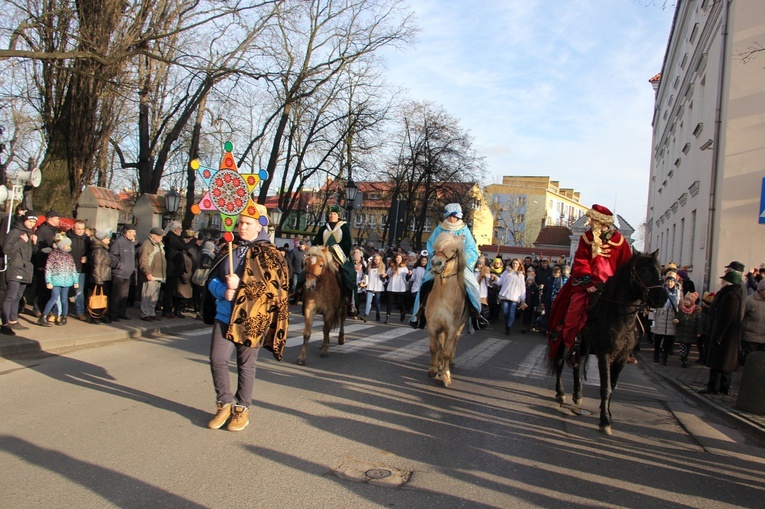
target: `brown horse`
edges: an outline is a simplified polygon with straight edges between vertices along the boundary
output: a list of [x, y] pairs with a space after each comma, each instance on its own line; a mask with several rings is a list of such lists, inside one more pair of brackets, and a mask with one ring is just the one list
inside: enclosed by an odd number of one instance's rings
[[466, 265], [463, 241], [461, 237], [446, 232], [439, 235], [434, 244], [435, 253], [430, 262], [431, 272], [434, 276], [433, 286], [425, 306], [425, 316], [430, 339], [430, 347], [431, 357], [428, 376], [441, 381], [446, 388], [451, 384], [451, 369], [455, 366], [454, 362], [458, 340], [468, 316], [465, 285], [463, 275]]
[[313, 319], [316, 313], [322, 314], [324, 320], [323, 331], [323, 342], [320, 355], [323, 359], [329, 356], [329, 335], [331, 330], [340, 327], [338, 344], [342, 345], [345, 341], [344, 327], [346, 314], [346, 303], [341, 290], [337, 265], [327, 247], [319, 246], [313, 246], [306, 253], [304, 260], [305, 283], [303, 301], [303, 311], [305, 319], [305, 324], [303, 334], [303, 345], [297, 360], [297, 365], [305, 365], [308, 344], [311, 334]]

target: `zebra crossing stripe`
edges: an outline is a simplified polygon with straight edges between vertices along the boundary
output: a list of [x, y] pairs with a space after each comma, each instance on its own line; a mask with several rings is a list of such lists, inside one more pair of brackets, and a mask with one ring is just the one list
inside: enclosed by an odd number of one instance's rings
[[[303, 342], [303, 333], [304, 321], [297, 323], [290, 323], [290, 332], [287, 340], [286, 347], [298, 346], [302, 346]], [[346, 341], [349, 341], [348, 334], [358, 332], [375, 326], [358, 322], [353, 324], [345, 325]], [[320, 340], [323, 336], [322, 329], [323, 325], [314, 320], [311, 338], [311, 343]], [[330, 332], [330, 343], [336, 342], [339, 334], [339, 328]]]
[[[511, 376], [521, 378], [547, 379], [551, 378], [547, 371], [545, 356], [547, 350], [546, 345], [538, 345], [533, 348], [519, 364], [517, 368], [511, 373]], [[597, 358], [589, 355], [587, 363], [587, 368], [588, 380], [582, 380], [583, 385], [596, 386], [600, 386]], [[564, 378], [571, 380], [573, 371], [567, 367], [564, 367]]]
[[380, 358], [390, 360], [403, 361], [410, 360], [421, 355], [430, 353], [429, 346], [430, 339], [427, 337], [413, 342], [405, 346], [381, 355]]
[[461, 370], [473, 370], [478, 368], [500, 351], [513, 342], [511, 340], [496, 338], [487, 338], [466, 352], [460, 353], [458, 349], [455, 361], [457, 367]]
[[367, 336], [361, 339], [355, 340], [334, 351], [337, 353], [346, 353], [355, 351], [363, 348], [367, 348], [371, 346], [375, 346], [388, 341], [405, 336], [409, 334], [419, 332], [408, 327], [397, 327], [388, 331]]

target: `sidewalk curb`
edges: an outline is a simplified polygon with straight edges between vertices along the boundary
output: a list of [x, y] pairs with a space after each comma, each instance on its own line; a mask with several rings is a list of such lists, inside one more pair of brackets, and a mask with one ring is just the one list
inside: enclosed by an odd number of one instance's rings
[[764, 444], [765, 444], [765, 426], [754, 419], [752, 415], [741, 411], [733, 407], [722, 404], [715, 400], [724, 396], [707, 396], [698, 394], [697, 391], [701, 387], [694, 387], [673, 377], [670, 373], [658, 369], [648, 360], [644, 360], [641, 355], [640, 363], [646, 371], [656, 375], [676, 389], [678, 393], [684, 396], [704, 405], [712, 410], [716, 415], [748, 436]]
[[104, 328], [98, 331], [103, 333], [74, 336], [70, 335], [64, 337], [47, 339], [42, 344], [40, 340], [26, 338], [19, 336], [0, 339], [0, 358], [8, 359], [47, 352], [53, 353], [101, 346], [112, 343], [137, 339], [162, 334], [183, 332], [208, 327], [212, 327], [197, 320], [187, 322], [144, 327], [126, 326], [113, 326], [106, 324], [91, 326]]

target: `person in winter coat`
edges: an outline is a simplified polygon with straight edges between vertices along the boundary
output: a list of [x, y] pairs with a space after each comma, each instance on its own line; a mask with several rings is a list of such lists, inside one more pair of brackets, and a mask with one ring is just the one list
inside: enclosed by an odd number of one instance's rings
[[7, 288], [5, 298], [2, 304], [2, 326], [0, 330], [2, 334], [14, 336], [13, 326], [18, 324], [18, 312], [19, 304], [27, 285], [32, 282], [34, 271], [32, 259], [37, 241], [37, 237], [34, 233], [34, 228], [38, 218], [34, 211], [27, 211], [13, 227], [6, 237], [3, 247], [3, 251], [7, 257], [7, 268], [5, 274]]
[[742, 275], [736, 271], [729, 271], [721, 278], [726, 284], [717, 294], [710, 310], [712, 322], [711, 324], [708, 350], [706, 356], [706, 366], [710, 368], [710, 376], [706, 387], [698, 392], [701, 394], [728, 394], [731, 381], [731, 372], [737, 371], [739, 367], [739, 353], [742, 318], [742, 313], [746, 295], [746, 291], [742, 284]]
[[526, 294], [525, 301], [526, 307], [523, 311], [522, 316], [522, 322], [523, 326], [521, 332], [525, 333], [530, 330], [535, 332], [533, 321], [536, 311], [536, 309], [540, 301], [540, 290], [534, 277], [527, 277], [526, 286]]
[[44, 273], [48, 255], [52, 252], [56, 236], [59, 232], [60, 220], [61, 214], [53, 210], [49, 210], [45, 215], [46, 221], [38, 227], [35, 233], [38, 239], [34, 256], [35, 276], [36, 280], [35, 285], [35, 291], [34, 312], [35, 316], [39, 318], [42, 310], [50, 298], [50, 291], [47, 287], [45, 281]]
[[156, 316], [156, 308], [162, 284], [166, 278], [166, 261], [163, 241], [164, 231], [160, 228], [154, 227], [149, 231], [149, 236], [142, 244], [140, 248], [139, 265], [139, 279], [141, 286], [141, 319], [145, 321], [156, 321], [161, 319]]
[[180, 312], [180, 301], [176, 295], [180, 279], [184, 274], [186, 264], [182, 253], [187, 250], [192, 246], [182, 240], [181, 236], [183, 228], [179, 221], [173, 221], [167, 226], [164, 240], [165, 252], [167, 263], [167, 277], [164, 289], [163, 300], [163, 318], [184, 317]]
[[504, 271], [504, 263], [500, 257], [496, 257], [492, 262], [490, 268], [490, 274], [488, 282], [488, 295], [487, 299], [489, 307], [489, 319], [490, 323], [495, 323], [499, 318], [501, 308], [501, 304], [499, 297], [500, 286], [496, 284]]
[[[37, 323], [42, 326], [48, 327], [52, 326], [47, 317], [55, 307], [57, 311], [54, 311], [54, 322], [58, 325], [65, 325], [67, 321], [69, 300], [68, 296], [70, 287], [79, 288], [78, 275], [74, 260], [71, 254], [71, 239], [65, 237], [56, 241], [53, 250], [47, 258], [45, 270], [45, 278], [46, 286], [51, 292], [51, 296], [44, 308], [42, 314], [39, 318]], [[58, 303], [60, 299], [61, 304], [59, 309]]]
[[507, 266], [505, 271], [500, 278], [495, 284], [500, 286], [499, 296], [506, 322], [505, 331], [505, 335], [509, 336], [510, 332], [515, 320], [516, 311], [518, 307], [525, 308], [526, 287], [523, 267], [519, 259], [513, 259]]
[[661, 362], [665, 367], [668, 363], [668, 356], [672, 349], [676, 332], [674, 321], [678, 306], [681, 302], [679, 291], [676, 284], [675, 272], [667, 272], [664, 277], [665, 281], [664, 288], [669, 298], [663, 308], [655, 310], [654, 326], [651, 328], [654, 335], [654, 362], [658, 363], [661, 355]]
[[[105, 294], [110, 295], [112, 276], [112, 258], [109, 251], [109, 247], [112, 233], [110, 229], [97, 230], [92, 242], [91, 251], [91, 294], [98, 287], [102, 287]], [[111, 322], [108, 312], [103, 315], [102, 320], [107, 323]], [[97, 324], [101, 321], [95, 318], [91, 318], [91, 323]]]
[[745, 356], [754, 351], [765, 351], [765, 278], [759, 281], [756, 292], [746, 298], [744, 316], [742, 326], [742, 334], [741, 338], [743, 351]]
[[695, 363], [704, 364], [707, 350], [708, 350], [709, 334], [712, 320], [711, 319], [710, 312], [711, 306], [714, 301], [715, 293], [713, 292], [705, 292], [701, 300], [701, 313], [700, 317], [701, 321], [702, 335], [697, 344], [698, 349], [699, 347], [700, 356]]
[[691, 345], [697, 344], [702, 336], [702, 330], [701, 309], [696, 303], [698, 299], [698, 294], [694, 292], [684, 294], [682, 302], [678, 310], [674, 321], [675, 327], [675, 340], [680, 346], [680, 355], [681, 367], [686, 368]]
[[76, 220], [73, 225], [72, 229], [67, 232], [67, 236], [71, 241], [71, 252], [78, 275], [78, 283], [75, 293], [75, 309], [76, 317], [81, 320], [86, 321], [88, 316], [85, 313], [86, 266], [89, 254], [91, 241], [85, 234], [85, 223], [81, 220]]

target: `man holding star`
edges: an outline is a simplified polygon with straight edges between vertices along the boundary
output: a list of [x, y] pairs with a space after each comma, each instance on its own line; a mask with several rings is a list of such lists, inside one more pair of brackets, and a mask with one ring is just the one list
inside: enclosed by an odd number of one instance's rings
[[[242, 431], [249, 423], [249, 414], [255, 375], [255, 364], [260, 347], [270, 350], [277, 360], [281, 360], [287, 337], [289, 313], [287, 301], [289, 278], [285, 261], [278, 249], [270, 242], [267, 226], [269, 222], [266, 207], [250, 201], [238, 219], [236, 239], [229, 231], [223, 236], [230, 244], [230, 250], [222, 249], [211, 268], [208, 286], [209, 292], [215, 299], [215, 318], [212, 332], [210, 362], [217, 401], [217, 413], [207, 426], [212, 429], [219, 429], [228, 421], [227, 431]], [[236, 355], [238, 383], [235, 395], [230, 386], [229, 361], [234, 351]]]

